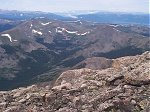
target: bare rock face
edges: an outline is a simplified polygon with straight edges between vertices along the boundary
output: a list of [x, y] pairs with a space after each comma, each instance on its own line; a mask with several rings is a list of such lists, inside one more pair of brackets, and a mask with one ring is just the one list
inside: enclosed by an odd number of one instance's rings
[[130, 57], [125, 57], [113, 60], [112, 59], [112, 64], [110, 68], [99, 70], [94, 70], [85, 68], [83, 69], [70, 70], [63, 73], [59, 77], [54, 84], [52, 88], [48, 88], [49, 84], [45, 87], [39, 87], [35, 85], [25, 88], [20, 88], [10, 91], [4, 91], [0, 92], [0, 110], [3, 112], [149, 112], [150, 110], [150, 68], [150, 52], [145, 52], [144, 54]]
[[148, 68], [146, 67], [150, 68], [150, 56], [149, 52], [147, 52], [143, 54], [143, 57], [142, 57], [137, 60], [138, 62], [128, 68], [129, 72], [125, 74], [125, 81], [130, 84], [134, 85], [138, 85], [140, 86], [146, 84], [150, 84], [150, 69], [146, 69], [144, 68]]

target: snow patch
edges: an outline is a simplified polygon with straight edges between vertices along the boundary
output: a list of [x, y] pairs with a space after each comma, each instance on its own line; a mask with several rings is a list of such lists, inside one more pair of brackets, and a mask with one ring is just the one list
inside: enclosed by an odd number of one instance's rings
[[58, 27], [56, 28], [56, 32], [61, 33], [64, 31], [65, 32], [72, 34], [76, 34], [78, 32], [76, 31], [69, 31], [64, 28]]
[[111, 24], [108, 26], [117, 27], [120, 25], [115, 25]]
[[1, 36], [5, 37], [9, 37], [7, 38], [11, 41], [9, 42], [14, 42], [12, 41], [16, 42], [18, 40], [12, 40], [12, 37], [8, 34], [1, 34]]
[[78, 32], [76, 31], [71, 31], [65, 30], [67, 33], [72, 34], [76, 34]]
[[32, 28], [33, 24], [31, 24], [30, 26], [30, 30]]
[[82, 36], [89, 34], [90, 32], [89, 31], [81, 34], [78, 34]]
[[32, 32], [32, 33], [36, 33], [37, 34], [42, 35], [43, 33], [39, 31], [37, 31], [33, 29]]
[[51, 24], [53, 22], [50, 22], [46, 23], [40, 23], [44, 26]]
[[79, 34], [81, 33], [78, 33], [78, 31], [68, 31], [67, 29], [59, 27], [57, 27], [56, 30], [57, 33], [61, 33], [65, 32], [71, 34], [75, 34], [79, 36], [82, 36], [86, 35], [90, 33], [90, 31], [83, 33]]
[[12, 41], [17, 42], [19, 40], [14, 40]]
[[72, 23], [78, 23], [82, 24], [81, 20], [77, 20], [75, 21], [67, 21], [65, 22]]

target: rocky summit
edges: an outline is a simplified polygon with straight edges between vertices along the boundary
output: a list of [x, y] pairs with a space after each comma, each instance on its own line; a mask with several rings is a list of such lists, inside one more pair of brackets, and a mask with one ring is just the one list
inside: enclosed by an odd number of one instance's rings
[[41, 85], [34, 85], [24, 88], [20, 88], [9, 91], [0, 91], [0, 112], [149, 112], [150, 110], [150, 52], [148, 51], [140, 55], [134, 56], [130, 56], [114, 59], [111, 60], [111, 64], [108, 68], [97, 70], [87, 68], [71, 70], [62, 73], [59, 77], [53, 84]]

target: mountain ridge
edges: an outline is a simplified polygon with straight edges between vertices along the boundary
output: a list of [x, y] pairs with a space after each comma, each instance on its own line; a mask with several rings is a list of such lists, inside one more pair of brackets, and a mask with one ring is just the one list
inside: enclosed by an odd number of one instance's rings
[[[34, 18], [42, 17], [46, 17], [50, 19], [67, 20], [75, 20], [79, 19], [89, 21], [101, 23], [105, 23], [122, 24], [128, 24], [126, 25], [132, 24], [145, 25], [149, 26], [149, 14], [141, 13], [134, 13], [118, 12], [114, 12], [96, 11], [84, 11], [81, 13], [83, 11], [76, 11], [60, 13], [56, 12], [51, 13], [51, 12], [32, 11], [28, 11], [6, 10], [0, 10], [0, 13], [1, 19], [19, 20], [28, 20]], [[77, 12], [81, 12], [80, 13], [79, 13]]]
[[14, 90], [8, 91], [0, 91], [0, 108], [2, 111], [13, 112], [11, 111], [20, 112], [32, 111], [53, 112], [69, 112], [88, 111], [86, 112], [95, 111], [103, 112], [114, 111], [139, 111], [137, 112], [149, 111], [150, 109], [149, 107], [150, 103], [148, 99], [150, 97], [149, 95], [150, 87], [149, 89], [150, 79], [149, 71], [150, 67], [149, 65], [150, 61], [150, 52], [148, 51], [141, 55], [131, 56], [119, 58], [113, 60], [115, 63], [110, 67], [100, 70], [94, 70], [85, 68], [81, 69], [70, 70], [62, 73], [54, 83], [55, 84], [39, 85], [33, 85], [26, 88], [19, 88]]
[[[0, 52], [1, 52], [0, 56], [1, 62], [0, 69], [1, 73], [0, 77], [0, 83], [1, 88], [5, 89], [10, 88], [15, 88], [19, 86], [23, 86], [30, 83], [35, 81], [39, 82], [39, 80], [46, 81], [54, 79], [55, 75], [59, 76], [57, 75], [65, 70], [70, 69], [80, 62], [86, 59], [86, 58], [97, 57], [116, 58], [124, 56], [141, 54], [145, 51], [149, 50], [149, 34], [148, 36], [149, 29], [144, 27], [138, 26], [127, 26], [112, 24], [98, 24], [90, 22], [80, 20], [76, 21], [69, 21], [53, 20], [46, 18], [37, 18], [35, 19], [28, 20], [20, 24], [13, 28], [0, 33]], [[9, 84], [13, 86], [15, 87], [5, 87]], [[41, 78], [45, 76], [45, 79]], [[10, 41], [10, 36], [12, 41]]]

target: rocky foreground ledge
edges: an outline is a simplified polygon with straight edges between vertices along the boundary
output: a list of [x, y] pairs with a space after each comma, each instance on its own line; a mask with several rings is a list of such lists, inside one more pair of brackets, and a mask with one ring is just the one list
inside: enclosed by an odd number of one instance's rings
[[145, 52], [144, 54], [130, 57], [125, 57], [112, 60], [113, 62], [111, 67], [106, 69], [100, 70], [93, 70], [85, 68], [84, 69], [70, 70], [63, 73], [56, 81], [52, 89], [49, 85], [45, 87], [39, 87], [35, 85], [30, 86], [26, 88], [21, 88], [9, 91], [0, 91], [0, 112], [150, 112], [150, 52]]

